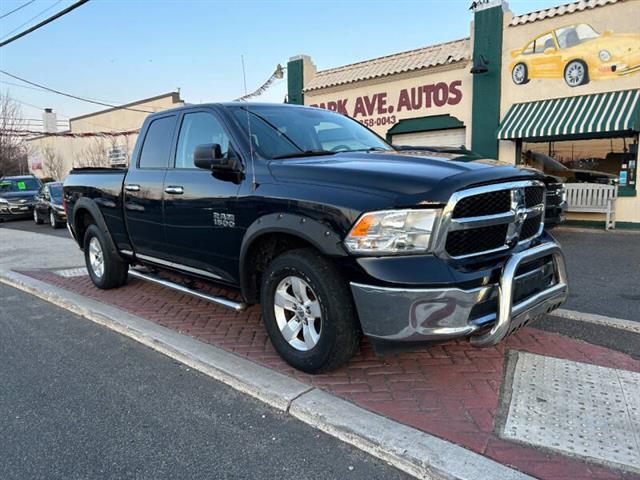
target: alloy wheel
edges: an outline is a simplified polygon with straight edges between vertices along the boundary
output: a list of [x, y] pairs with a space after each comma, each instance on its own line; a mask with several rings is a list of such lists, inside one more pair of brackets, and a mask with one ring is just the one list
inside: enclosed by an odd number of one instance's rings
[[92, 270], [94, 274], [97, 278], [102, 278], [104, 271], [104, 258], [102, 248], [100, 243], [96, 237], [92, 237], [90, 241], [89, 246], [89, 262]]
[[518, 85], [523, 83], [525, 79], [526, 75], [526, 68], [524, 64], [520, 63], [515, 66], [512, 73], [512, 78], [514, 82], [514, 83], [519, 84]]
[[315, 347], [320, 339], [322, 328], [322, 314], [319, 299], [309, 284], [303, 279], [297, 276], [288, 276], [280, 281], [275, 291], [274, 308], [276, 321], [281, 333], [290, 346], [300, 351], [308, 351]]
[[584, 80], [586, 71], [585, 72], [585, 67], [582, 63], [578, 62], [573, 62], [568, 65], [565, 74], [565, 79], [566, 83], [570, 86], [577, 86], [582, 84]]

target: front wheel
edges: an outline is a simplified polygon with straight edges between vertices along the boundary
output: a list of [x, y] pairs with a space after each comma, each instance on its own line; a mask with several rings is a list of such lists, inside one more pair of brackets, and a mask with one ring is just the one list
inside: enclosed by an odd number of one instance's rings
[[87, 228], [84, 239], [84, 249], [85, 263], [90, 277], [95, 286], [101, 289], [108, 289], [120, 287], [126, 283], [128, 270], [128, 264], [124, 262], [108, 249], [108, 244], [103, 232], [99, 229], [97, 225], [93, 224]]
[[588, 67], [585, 63], [579, 60], [573, 60], [566, 65], [564, 72], [564, 78], [567, 85], [571, 87], [575, 87], [589, 83]]
[[262, 278], [261, 301], [263, 318], [267, 332], [274, 347], [283, 359], [292, 366], [308, 373], [319, 373], [334, 369], [348, 361], [357, 351], [361, 337], [361, 333], [351, 295], [347, 283], [332, 263], [311, 248], [287, 252], [276, 258], [268, 267]]

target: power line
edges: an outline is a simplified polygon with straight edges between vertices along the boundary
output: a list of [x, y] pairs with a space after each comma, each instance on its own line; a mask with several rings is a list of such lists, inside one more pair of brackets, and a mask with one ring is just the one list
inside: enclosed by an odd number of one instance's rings
[[97, 101], [67, 93], [59, 91], [31, 81], [25, 79], [7, 72], [3, 70], [0, 70], [0, 73], [33, 86], [41, 88], [50, 92], [85, 102], [108, 107], [113, 108], [134, 111], [144, 113], [154, 113], [153, 111], [145, 110], [122, 106], [120, 106], [108, 103]]
[[[48, 90], [39, 87], [34, 87], [4, 80], [0, 80], [0, 84], [4, 84], [35, 91], [44, 92]], [[92, 97], [86, 97], [87, 99], [92, 100], [104, 102], [115, 103], [122, 103], [124, 102], [119, 102], [112, 100], [108, 100], [100, 99]]]
[[36, 0], [30, 0], [20, 6], [9, 12], [0, 16], [0, 19], [2, 19], [18, 11], [27, 6], [35, 1]]
[[80, 0], [63, 10], [41, 22], [14, 36], [0, 43], [0, 48], [26, 35], [50, 23], [72, 11], [81, 6], [90, 0]]
[[32, 21], [42, 16], [43, 14], [52, 9], [57, 5], [62, 2], [62, 0], [58, 0], [48, 7], [18, 26], [18, 27], [3, 35], [3, 39], [8, 37], [9, 36], [13, 33], [19, 30], [23, 27], [28, 24]]

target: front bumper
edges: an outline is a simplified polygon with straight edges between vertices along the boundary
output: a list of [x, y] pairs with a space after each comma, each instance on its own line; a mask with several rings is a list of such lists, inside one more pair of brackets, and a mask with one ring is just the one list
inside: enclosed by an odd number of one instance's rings
[[34, 208], [34, 204], [16, 204], [12, 203], [6, 204], [2, 203], [4, 204], [0, 204], [0, 217], [5, 219], [10, 218], [22, 218], [31, 216]]
[[537, 317], [559, 307], [569, 295], [564, 257], [558, 244], [552, 240], [514, 254], [505, 262], [498, 282], [467, 290], [453, 287], [428, 289], [412, 288], [391, 288], [361, 284], [352, 282], [351, 288], [362, 327], [365, 334], [375, 340], [394, 342], [431, 342], [463, 337], [469, 337], [472, 344], [481, 347], [495, 345], [515, 330]]

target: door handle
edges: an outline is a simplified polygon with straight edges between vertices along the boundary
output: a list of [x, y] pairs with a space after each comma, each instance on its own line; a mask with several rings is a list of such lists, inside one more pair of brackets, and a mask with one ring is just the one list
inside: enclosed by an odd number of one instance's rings
[[136, 192], [140, 191], [140, 186], [136, 184], [128, 184], [124, 187], [126, 191], [132, 192]]
[[184, 192], [184, 190], [182, 186], [169, 186], [165, 188], [165, 192], [169, 194], [183, 194]]

